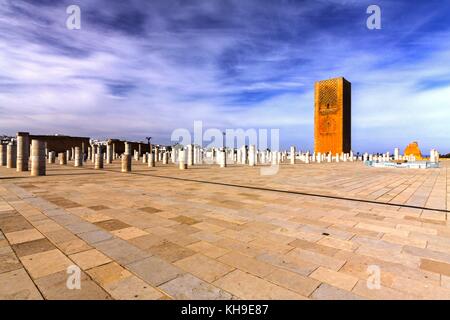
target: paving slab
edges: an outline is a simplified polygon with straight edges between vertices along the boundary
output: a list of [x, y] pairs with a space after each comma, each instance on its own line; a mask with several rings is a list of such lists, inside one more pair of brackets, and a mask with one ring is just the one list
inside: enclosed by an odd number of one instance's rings
[[180, 300], [229, 300], [233, 298], [231, 294], [202, 280], [197, 278], [190, 274], [184, 274], [160, 286], [159, 288], [166, 293], [175, 299]]
[[36, 286], [27, 273], [23, 268], [22, 268], [7, 272], [0, 273], [0, 300], [41, 300], [43, 299], [41, 295]]

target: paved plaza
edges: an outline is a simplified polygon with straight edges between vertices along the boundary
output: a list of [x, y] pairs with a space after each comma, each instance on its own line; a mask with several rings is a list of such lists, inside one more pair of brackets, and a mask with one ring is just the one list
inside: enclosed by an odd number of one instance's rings
[[[447, 211], [450, 207], [450, 163], [442, 160], [440, 169], [423, 169], [367, 168], [360, 162], [281, 164], [278, 174], [266, 176], [260, 174], [260, 166], [230, 165], [226, 167], [199, 165], [180, 171], [174, 164], [162, 165], [159, 161], [154, 169], [134, 160], [132, 172], [122, 173], [119, 160], [96, 171], [90, 161], [77, 169], [71, 161], [67, 165], [47, 164], [47, 176], [31, 177], [29, 173], [0, 167], [0, 299], [450, 299], [450, 230], [447, 220]], [[81, 289], [67, 289], [68, 268], [75, 265], [81, 269]], [[379, 268], [381, 283], [379, 288], [368, 285], [373, 268]]]

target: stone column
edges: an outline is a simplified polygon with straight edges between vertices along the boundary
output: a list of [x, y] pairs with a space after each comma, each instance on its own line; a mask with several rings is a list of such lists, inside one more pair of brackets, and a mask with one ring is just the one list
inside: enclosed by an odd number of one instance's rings
[[16, 167], [16, 171], [19, 172], [28, 171], [29, 156], [30, 144], [29, 137], [29, 133], [25, 132], [18, 132], [17, 135], [17, 148]]
[[158, 162], [159, 160], [159, 149], [156, 145], [154, 148], [154, 156], [155, 162]]
[[256, 155], [255, 152], [256, 150], [255, 145], [250, 145], [249, 147], [248, 158], [249, 166], [255, 166], [256, 158], [255, 160]]
[[12, 142], [10, 142], [7, 146], [7, 155], [6, 164], [7, 168], [16, 168], [17, 146]]
[[242, 160], [242, 158], [241, 149], [239, 149], [241, 148], [237, 149], [237, 163], [240, 164]]
[[91, 159], [92, 163], [95, 163], [95, 155], [97, 154], [98, 150], [98, 146], [94, 145], [92, 145], [92, 150]]
[[127, 142], [123, 143], [125, 144], [125, 151], [124, 153], [131, 156], [131, 144]]
[[397, 161], [399, 160], [399, 148], [395, 148], [394, 151], [394, 160]]
[[179, 165], [179, 169], [182, 170], [186, 170], [187, 168], [187, 150], [185, 149], [181, 150], [179, 150], [179, 160], [178, 158]]
[[436, 154], [434, 149], [431, 149], [430, 152], [430, 162], [434, 162], [432, 163], [436, 162], [435, 156]]
[[81, 147], [81, 156], [82, 162], [85, 162], [86, 158], [85, 160], [85, 144], [86, 143], [82, 142]]
[[121, 172], [131, 172], [131, 155], [125, 153], [122, 155], [121, 164]]
[[276, 152], [271, 150], [270, 156], [271, 158], [271, 162], [272, 166], [276, 166], [277, 164], [277, 156]]
[[220, 163], [220, 167], [223, 168], [227, 167], [227, 162], [226, 151], [223, 150], [219, 152], [220, 160], [219, 159]]
[[62, 153], [64, 152], [58, 154], [59, 164], [62, 165], [66, 165], [67, 163], [66, 153]]
[[291, 164], [295, 164], [296, 149], [295, 146], [291, 146], [290, 149], [290, 162]]
[[168, 164], [168, 153], [167, 151], [163, 153], [163, 164]]
[[48, 163], [50, 164], [54, 164], [55, 162], [55, 157], [56, 155], [54, 151], [50, 151], [48, 155], [49, 155], [48, 158]]
[[74, 162], [74, 166], [77, 167], [81, 167], [83, 165], [83, 161], [81, 153], [81, 151], [80, 147], [75, 147]]
[[[196, 165], [198, 164], [198, 146], [195, 146], [194, 144], [193, 149], [193, 164]], [[164, 158], [164, 154], [163, 152], [163, 156]]]
[[88, 152], [87, 159], [89, 160], [93, 159], [91, 158], [92, 156], [92, 148], [90, 147], [88, 147]]
[[31, 151], [32, 149], [31, 158], [31, 176], [42, 176], [46, 175], [46, 167], [45, 146], [45, 142], [34, 139], [33, 138], [31, 145]]
[[155, 154], [156, 153], [152, 152], [150, 154], [149, 152], [148, 167], [155, 167]]
[[246, 147], [245, 144], [242, 148], [242, 164], [244, 164], [244, 166], [247, 162], [248, 156], [248, 152]]
[[194, 164], [194, 145], [190, 144], [187, 147], [187, 165], [189, 166], [193, 166]]
[[71, 157], [71, 151], [70, 150], [66, 150], [66, 161], [70, 161]]
[[142, 163], [145, 164], [147, 163], [148, 153], [144, 153], [142, 156]]
[[0, 166], [6, 166], [7, 152], [7, 145], [3, 144], [0, 144]]
[[98, 146], [97, 148], [97, 152], [94, 157], [95, 159], [94, 169], [102, 169], [104, 168], [104, 164], [103, 151], [101, 146]]
[[110, 142], [108, 140], [106, 148], [106, 164], [111, 164], [113, 160], [113, 155], [112, 146]]
[[327, 162], [330, 163], [332, 162], [332, 155], [330, 151], [327, 155]]

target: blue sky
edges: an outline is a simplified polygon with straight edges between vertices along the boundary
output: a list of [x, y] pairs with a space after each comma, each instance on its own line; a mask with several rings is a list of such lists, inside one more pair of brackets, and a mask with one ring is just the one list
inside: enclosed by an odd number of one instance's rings
[[[355, 151], [384, 152], [397, 147], [404, 148], [410, 141], [418, 141], [424, 152], [434, 147], [444, 153], [450, 152], [450, 1], [367, 1], [363, 0], [271, 1], [267, 0], [127, 1], [34, 1], [0, 0], [0, 133], [12, 134], [23, 130], [41, 134], [56, 133], [104, 138], [113, 137], [141, 140], [148, 135], [153, 136], [155, 142], [168, 143], [173, 130], [179, 128], [192, 129], [194, 120], [202, 120], [204, 128], [280, 128], [281, 146], [286, 148], [292, 144], [303, 150], [313, 148], [313, 84], [318, 80], [341, 76], [352, 82], [352, 146]], [[382, 30], [366, 29], [366, 8], [372, 4], [380, 5], [382, 14]], [[81, 9], [81, 30], [66, 29], [66, 6], [77, 3]]]

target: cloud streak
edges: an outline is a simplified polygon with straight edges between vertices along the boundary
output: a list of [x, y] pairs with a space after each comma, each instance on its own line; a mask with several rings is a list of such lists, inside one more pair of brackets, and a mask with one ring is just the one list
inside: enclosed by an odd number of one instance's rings
[[445, 20], [450, 12], [449, 5], [433, 2], [396, 2], [380, 1], [384, 29], [370, 32], [365, 26], [367, 1], [174, 1], [131, 1], [124, 3], [108, 1], [81, 1], [82, 30], [68, 30], [65, 26], [66, 16], [65, 9], [71, 2], [62, 2], [56, 5], [48, 1], [17, 1], [1, 0], [0, 6], [0, 128], [8, 135], [20, 130], [46, 134], [57, 133], [98, 137], [115, 137], [141, 140], [150, 134], [159, 142], [168, 143], [172, 130], [182, 127], [192, 129], [193, 121], [202, 120], [205, 127], [230, 128], [280, 128], [282, 146], [296, 145], [301, 149], [311, 149], [313, 145], [313, 81], [339, 76], [345, 76], [353, 84], [353, 146], [355, 150], [381, 152], [417, 140], [425, 150], [434, 147], [450, 152], [449, 129], [450, 57], [450, 30]]

